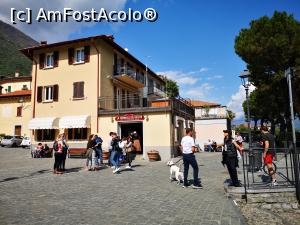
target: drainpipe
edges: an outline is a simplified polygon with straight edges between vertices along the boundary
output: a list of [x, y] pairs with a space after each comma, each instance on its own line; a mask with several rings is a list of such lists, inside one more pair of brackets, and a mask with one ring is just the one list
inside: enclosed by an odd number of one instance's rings
[[[33, 90], [33, 103], [32, 118], [35, 118], [35, 111], [36, 101], [37, 83], [37, 62], [32, 55], [32, 59], [35, 65], [34, 81], [34, 86], [32, 90]], [[32, 135], [34, 140], [35, 130], [32, 130]]]
[[97, 53], [97, 80], [96, 78], [97, 82], [97, 99], [96, 97], [97, 103], [97, 111], [96, 116], [97, 122], [96, 120], [97, 128], [96, 130], [98, 134], [99, 130], [99, 120], [98, 116], [99, 106], [99, 91], [100, 87], [99, 83], [100, 79], [100, 54], [99, 50], [96, 46], [96, 45], [93, 40], [92, 44], [95, 49], [96, 49]]

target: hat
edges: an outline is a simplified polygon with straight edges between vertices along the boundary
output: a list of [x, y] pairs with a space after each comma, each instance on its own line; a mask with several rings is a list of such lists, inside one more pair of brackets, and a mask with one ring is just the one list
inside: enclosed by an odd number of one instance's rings
[[227, 129], [222, 131], [224, 132], [222, 133], [231, 133], [232, 131]]

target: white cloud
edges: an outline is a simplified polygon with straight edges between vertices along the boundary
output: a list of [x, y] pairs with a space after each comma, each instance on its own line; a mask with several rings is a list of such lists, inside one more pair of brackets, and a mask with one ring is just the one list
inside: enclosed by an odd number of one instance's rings
[[[241, 84], [239, 87], [239, 89], [236, 93], [232, 95], [230, 100], [228, 104], [227, 105], [228, 109], [232, 110], [235, 114], [236, 115], [235, 120], [240, 120], [244, 118], [244, 113], [243, 109], [242, 104], [246, 99], [245, 89], [244, 88]], [[252, 84], [249, 89], [250, 94], [255, 88]]]
[[213, 86], [212, 86], [208, 83], [204, 83], [198, 87], [195, 87], [186, 91], [183, 91], [181, 95], [187, 98], [194, 99], [198, 99], [202, 98], [202, 99], [207, 97], [207, 95], [212, 88], [213, 90]]
[[222, 79], [224, 77], [221, 75], [214, 75], [216, 76], [211, 76], [207, 77], [207, 80]]
[[174, 71], [170, 70], [170, 71], [157, 72], [157, 74], [163, 75], [167, 77], [169, 79], [171, 79], [175, 81], [180, 85], [193, 85], [197, 83], [201, 78], [193, 76], [191, 75], [198, 73], [202, 69], [195, 71], [184, 72], [180, 71]]
[[[30, 8], [36, 16], [39, 9], [43, 8], [46, 10], [50, 10], [57, 11], [55, 10], [63, 11], [64, 8], [71, 8], [74, 10], [83, 11], [87, 10], [90, 11], [93, 7], [96, 11], [101, 9], [99, 8], [104, 8], [108, 11], [115, 10], [120, 10], [124, 9], [127, 0], [100, 0], [102, 1], [94, 0], [50, 0], [29, 0], [25, 1], [15, 0], [1, 0], [0, 19], [7, 23], [11, 24], [10, 20], [10, 16], [11, 8], [14, 8], [18, 10], [25, 10], [26, 8]], [[65, 22], [53, 22], [49, 23], [45, 22], [38, 22], [33, 20], [32, 24], [21, 23], [19, 22], [15, 26], [24, 32], [38, 41], [42, 40], [46, 40], [50, 42], [54, 42], [59, 41], [66, 40], [70, 34], [74, 32], [78, 32], [85, 27], [92, 26], [97, 23], [91, 22], [77, 22], [73, 21]], [[33, 19], [36, 17], [33, 14]]]

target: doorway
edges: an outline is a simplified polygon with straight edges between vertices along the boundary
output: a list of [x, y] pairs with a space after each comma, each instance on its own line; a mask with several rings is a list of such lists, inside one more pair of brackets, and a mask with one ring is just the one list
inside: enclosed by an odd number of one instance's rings
[[139, 138], [141, 147], [141, 151], [136, 153], [141, 154], [143, 153], [143, 123], [141, 122], [131, 122], [127, 123], [127, 122], [125, 123], [119, 123], [119, 127], [121, 136], [121, 138], [126, 137], [132, 133], [132, 132], [136, 131], [137, 134]]
[[15, 128], [15, 133], [14, 131], [15, 135], [20, 136], [21, 136], [21, 126], [20, 125], [16, 125]]

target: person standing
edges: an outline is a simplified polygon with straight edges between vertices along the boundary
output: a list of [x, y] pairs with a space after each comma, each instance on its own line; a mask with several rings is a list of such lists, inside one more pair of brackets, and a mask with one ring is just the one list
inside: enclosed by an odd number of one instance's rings
[[203, 189], [202, 185], [199, 181], [198, 174], [199, 170], [197, 162], [194, 154], [195, 150], [195, 143], [193, 137], [193, 130], [189, 128], [187, 129], [186, 130], [186, 136], [182, 138], [181, 143], [181, 147], [183, 156], [184, 172], [184, 179], [183, 188], [189, 187], [188, 182], [188, 177], [189, 165], [191, 165], [193, 169], [193, 173], [194, 179], [193, 183], [192, 188], [197, 189]]
[[273, 168], [273, 159], [275, 155], [275, 140], [274, 136], [270, 133], [269, 132], [267, 126], [262, 126], [261, 129], [262, 136], [263, 150], [263, 156], [264, 164], [267, 166], [269, 175], [271, 178], [272, 179], [271, 184], [274, 186], [278, 185], [277, 180], [276, 182], [275, 172]]
[[237, 151], [241, 148], [240, 147], [234, 140], [233, 142], [232, 134], [231, 130], [223, 130], [224, 136], [224, 149], [222, 153], [222, 162], [223, 166], [226, 165], [231, 179], [232, 185], [236, 187], [241, 187], [241, 185], [238, 179], [237, 169], [238, 165], [238, 155]]
[[120, 149], [121, 147], [123, 151], [123, 155], [125, 155], [126, 160], [126, 164], [127, 162], [128, 164], [126, 167], [126, 169], [131, 169], [131, 162], [132, 158], [131, 154], [132, 148], [131, 150], [132, 145], [131, 138], [129, 135], [126, 139], [126, 137], [122, 138], [122, 140], [120, 144], [119, 145]]
[[108, 165], [112, 167], [113, 168], [111, 161], [112, 149], [112, 144], [111, 146], [112, 141], [112, 137], [114, 133], [115, 132], [109, 132], [109, 137], [108, 146], [109, 156], [108, 161]]
[[61, 170], [61, 166], [63, 155], [62, 157], [63, 151], [63, 147], [62, 134], [59, 134], [57, 138], [54, 142], [53, 144], [54, 156], [55, 159], [54, 164], [54, 168], [53, 173], [56, 174], [62, 174], [63, 172]]
[[96, 154], [97, 164], [95, 165], [99, 166], [103, 164], [102, 151], [102, 145], [103, 141], [102, 138], [97, 135], [95, 135], [95, 142], [96, 144], [95, 148]]
[[95, 135], [91, 134], [88, 139], [86, 154], [86, 170], [89, 171], [93, 169], [93, 160], [94, 148], [96, 144], [95, 143], [94, 136]]
[[114, 134], [113, 132], [111, 144], [112, 148], [110, 160], [114, 168], [113, 173], [116, 173], [120, 171], [119, 162], [119, 158], [122, 151], [122, 147], [121, 149], [119, 145], [120, 143], [120, 139], [115, 132]]
[[61, 171], [65, 171], [65, 165], [66, 159], [68, 152], [69, 145], [67, 143], [66, 138], [64, 133], [61, 134], [61, 135], [63, 146], [63, 151], [61, 165]]

